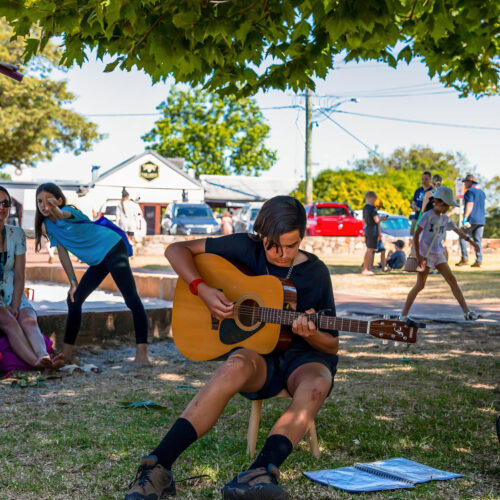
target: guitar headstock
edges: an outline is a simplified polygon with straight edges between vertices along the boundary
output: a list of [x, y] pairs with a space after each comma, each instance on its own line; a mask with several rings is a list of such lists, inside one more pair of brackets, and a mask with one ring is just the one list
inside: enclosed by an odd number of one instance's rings
[[369, 334], [377, 338], [409, 343], [417, 343], [417, 338], [418, 326], [412, 322], [405, 322], [397, 320], [385, 319], [369, 321]]

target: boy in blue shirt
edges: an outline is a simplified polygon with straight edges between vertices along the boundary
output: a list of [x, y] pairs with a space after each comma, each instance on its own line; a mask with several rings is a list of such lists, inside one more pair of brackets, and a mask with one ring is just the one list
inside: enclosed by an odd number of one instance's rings
[[403, 251], [404, 245], [404, 240], [397, 240], [392, 243], [395, 245], [396, 249], [394, 252], [390, 251], [388, 256], [387, 263], [387, 270], [397, 269], [401, 269], [405, 265], [406, 259], [406, 255]]

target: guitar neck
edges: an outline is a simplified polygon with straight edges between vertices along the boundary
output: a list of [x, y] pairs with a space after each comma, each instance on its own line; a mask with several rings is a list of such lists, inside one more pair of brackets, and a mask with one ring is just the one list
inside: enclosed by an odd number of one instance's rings
[[[361, 333], [369, 333], [370, 321], [334, 317], [332, 316], [313, 314], [305, 314], [320, 330], [337, 330], [346, 332]], [[293, 321], [304, 314], [296, 311], [275, 309], [272, 308], [260, 307], [259, 312], [259, 318], [262, 322], [286, 325], [292, 325]]]

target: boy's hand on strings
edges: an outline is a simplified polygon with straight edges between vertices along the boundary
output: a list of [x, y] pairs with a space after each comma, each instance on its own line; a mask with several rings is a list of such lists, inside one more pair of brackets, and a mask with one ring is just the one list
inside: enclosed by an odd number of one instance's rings
[[478, 244], [475, 242], [472, 243], [472, 244], [476, 253], [479, 253], [480, 252], [480, 248]]
[[292, 332], [304, 338], [307, 338], [317, 334], [318, 331], [315, 323], [306, 316], [308, 314], [315, 314], [315, 309], [308, 309], [305, 313], [294, 320], [292, 324]]
[[68, 296], [71, 302], [74, 302], [74, 295], [76, 291], [77, 287], [77, 283], [74, 281], [70, 281], [70, 288], [68, 294]]
[[203, 301], [213, 316], [220, 320], [229, 317], [233, 314], [234, 304], [226, 297], [222, 291], [209, 286], [204, 283], [200, 283], [198, 287], [198, 295]]
[[420, 257], [417, 257], [418, 266], [417, 267], [417, 271], [420, 272], [424, 271], [426, 267], [427, 259], [424, 257], [418, 256]]

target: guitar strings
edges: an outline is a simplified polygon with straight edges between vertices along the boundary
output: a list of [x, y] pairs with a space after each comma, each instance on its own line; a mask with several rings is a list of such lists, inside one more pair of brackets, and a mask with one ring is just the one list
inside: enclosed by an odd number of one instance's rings
[[[247, 306], [243, 305], [235, 306], [235, 313], [242, 313], [238, 316], [243, 319], [255, 320], [255, 317], [263, 310], [273, 311], [273, 313], [278, 313], [280, 314], [285, 313], [289, 315], [295, 315], [299, 316], [303, 314], [296, 311], [290, 311], [263, 307], [257, 304], [254, 306]], [[369, 321], [353, 319], [346, 318], [342, 318], [334, 316], [319, 316], [316, 314], [304, 314], [311, 320], [325, 318], [331, 318], [335, 320], [343, 322], [345, 321], [351, 324], [355, 322], [357, 323], [357, 331], [362, 326], [366, 325]], [[370, 330], [372, 335], [381, 338], [381, 335], [388, 335], [388, 334], [385, 330], [381, 330], [375, 326], [371, 326]], [[405, 337], [405, 335], [396, 333], [390, 333], [389, 335], [394, 335], [400, 339], [401, 338]], [[265, 321], [257, 317], [259, 321], [265, 322]], [[362, 334], [366, 332], [358, 332]]]

